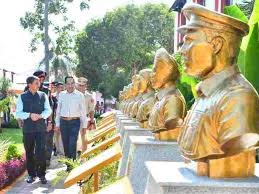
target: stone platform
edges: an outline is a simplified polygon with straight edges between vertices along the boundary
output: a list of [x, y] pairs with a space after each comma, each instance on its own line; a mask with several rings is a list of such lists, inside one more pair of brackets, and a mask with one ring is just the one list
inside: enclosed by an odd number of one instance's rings
[[256, 165], [256, 171], [255, 176], [250, 178], [236, 179], [213, 179], [206, 177], [196, 176], [196, 164], [193, 162], [189, 164], [186, 164], [182, 162], [164, 162], [159, 161], [155, 162], [145, 162], [149, 172], [147, 186], [146, 184], [145, 194], [172, 194], [176, 193], [187, 194], [194, 194], [198, 193], [207, 194], [236, 194], [240, 193], [253, 194], [259, 194], [259, 164]]
[[130, 136], [129, 138], [131, 143], [130, 148], [128, 160], [126, 168], [126, 172], [132, 184], [133, 189], [135, 194], [144, 194], [145, 188], [147, 181], [148, 171], [145, 165], [145, 161], [183, 161], [183, 160], [178, 149], [178, 146], [176, 142], [168, 142], [155, 140], [153, 136]]
[[118, 171], [118, 176], [125, 176], [126, 174], [126, 168], [129, 154], [130, 146], [130, 141], [129, 137], [133, 135], [136, 136], [150, 136], [152, 135], [151, 132], [146, 129], [142, 128], [141, 128], [138, 126], [125, 126], [124, 129], [124, 135], [122, 145], [122, 155], [123, 155], [120, 161]]
[[139, 123], [130, 119], [131, 120], [122, 120], [120, 121], [120, 125], [119, 132], [121, 136], [121, 144], [122, 144], [124, 137], [125, 127], [128, 126], [134, 126], [139, 127]]
[[121, 121], [124, 120], [132, 120], [127, 116], [123, 115], [120, 115], [116, 116], [116, 128], [118, 133], [121, 127]]

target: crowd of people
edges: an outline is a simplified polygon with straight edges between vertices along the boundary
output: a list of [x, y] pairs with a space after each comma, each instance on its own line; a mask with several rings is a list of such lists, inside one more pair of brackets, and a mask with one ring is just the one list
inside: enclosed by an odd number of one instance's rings
[[47, 76], [46, 72], [40, 70], [33, 73], [33, 75], [28, 77], [26, 81], [27, 85], [23, 93], [17, 98], [16, 113], [16, 118], [22, 120], [23, 136], [23, 141], [26, 154], [28, 177], [26, 181], [29, 183], [33, 183], [38, 176], [42, 184], [48, 183], [45, 177], [46, 172], [46, 168], [50, 165], [52, 154], [57, 155], [63, 155], [68, 158], [75, 160], [78, 153], [83, 152], [87, 149], [87, 131], [90, 130], [95, 129], [96, 125], [94, 117], [95, 105], [93, 97], [87, 90], [88, 82], [86, 78], [82, 77], [78, 78], [77, 82], [71, 75], [64, 78], [64, 83], [58, 82], [53, 82], [48, 85], [44, 83]]

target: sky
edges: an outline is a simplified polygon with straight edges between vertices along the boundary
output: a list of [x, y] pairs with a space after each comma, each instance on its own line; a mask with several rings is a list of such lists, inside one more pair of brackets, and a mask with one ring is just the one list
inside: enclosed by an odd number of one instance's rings
[[[26, 76], [30, 75], [37, 67], [37, 65], [42, 58], [44, 53], [42, 45], [36, 52], [32, 53], [29, 50], [29, 45], [32, 35], [28, 32], [22, 29], [19, 21], [20, 17], [24, 16], [26, 11], [33, 10], [34, 0], [6, 0], [0, 2], [0, 22], [1, 26], [0, 37], [0, 70], [4, 68], [8, 70], [16, 73], [15, 82], [24, 82]], [[69, 6], [69, 10], [68, 14], [70, 18], [76, 22], [76, 27], [80, 30], [82, 30], [88, 22], [95, 18], [100, 18], [104, 16], [107, 11], [110, 11], [117, 7], [132, 3], [140, 5], [148, 2], [153, 3], [164, 3], [170, 5], [175, 1], [171, 0], [103, 0], [91, 0], [89, 4], [91, 9], [83, 11], [84, 12], [80, 11], [79, 6], [80, 0], [74, 0], [74, 2]]]

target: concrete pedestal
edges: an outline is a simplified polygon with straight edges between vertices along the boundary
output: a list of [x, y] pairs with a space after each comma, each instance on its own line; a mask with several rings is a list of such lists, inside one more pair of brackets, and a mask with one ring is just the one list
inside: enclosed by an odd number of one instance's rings
[[116, 118], [116, 128], [118, 133], [119, 133], [121, 126], [121, 121], [126, 120], [131, 120], [128, 116], [122, 115], [117, 117]]
[[145, 165], [145, 161], [184, 161], [180, 154], [180, 151], [178, 150], [178, 146], [176, 142], [168, 142], [155, 140], [153, 136], [130, 136], [129, 138], [131, 143], [130, 148], [126, 171], [130, 180], [132, 184], [133, 188], [135, 194], [144, 194], [145, 188], [147, 181], [148, 171]]
[[138, 126], [139, 128], [139, 123], [137, 123], [137, 122], [130, 119], [131, 120], [121, 120], [120, 123], [120, 127], [119, 132], [121, 136], [121, 144], [122, 144], [124, 136], [125, 128], [127, 126]]
[[149, 172], [147, 186], [146, 184], [145, 194], [173, 194], [177, 193], [186, 194], [193, 194], [197, 193], [208, 194], [232, 194], [245, 193], [254, 194], [259, 193], [259, 167], [257, 163], [256, 168], [255, 176], [250, 178], [236, 179], [213, 179], [206, 177], [196, 176], [196, 163], [187, 164], [180, 162], [145, 162]]
[[118, 172], [118, 176], [125, 176], [126, 174], [126, 168], [129, 154], [130, 146], [130, 141], [129, 137], [133, 135], [136, 136], [152, 136], [152, 133], [146, 129], [142, 128], [141, 128], [138, 126], [125, 126], [124, 129], [124, 135], [122, 145], [122, 157], [119, 164]]

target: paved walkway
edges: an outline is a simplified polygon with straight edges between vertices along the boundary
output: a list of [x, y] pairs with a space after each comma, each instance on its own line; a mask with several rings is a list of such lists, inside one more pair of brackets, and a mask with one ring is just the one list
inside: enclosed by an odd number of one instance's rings
[[53, 185], [52, 180], [54, 180], [56, 176], [57, 172], [58, 172], [67, 168], [66, 167], [58, 162], [58, 158], [57, 157], [53, 157], [50, 167], [47, 171], [46, 177], [48, 181], [47, 185], [42, 185], [38, 179], [33, 183], [32, 184], [28, 184], [25, 180], [28, 176], [25, 172], [25, 175], [21, 178], [16, 183], [7, 193], [8, 194], [39, 194], [44, 193], [44, 194], [48, 193], [53, 194], [75, 194], [79, 193], [79, 186], [75, 185], [67, 189], [64, 189], [63, 185], [64, 179], [55, 185]]

